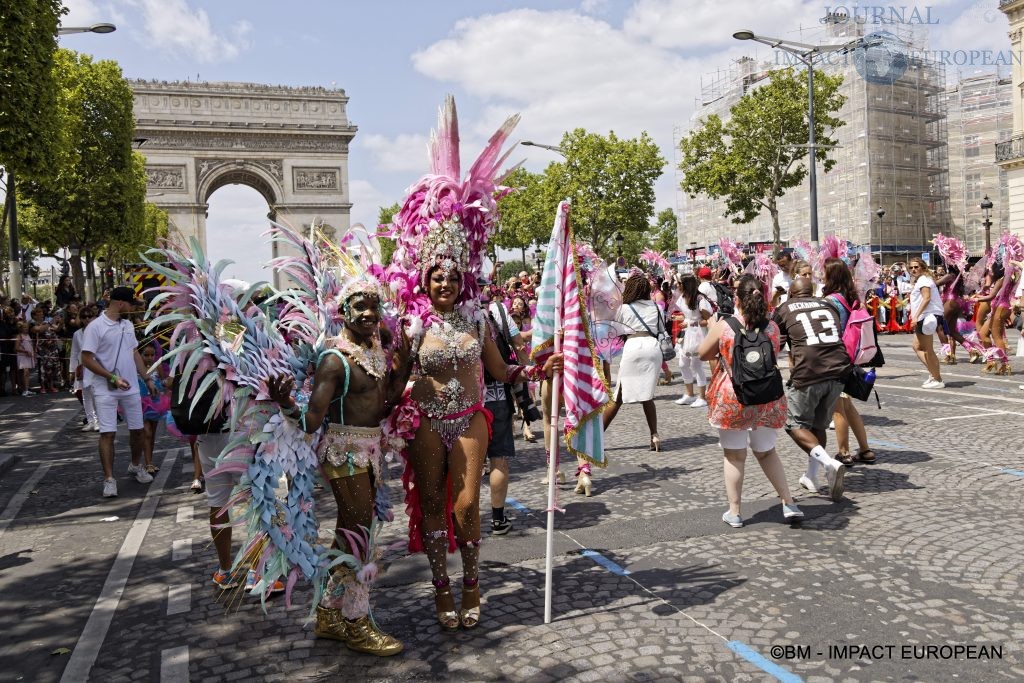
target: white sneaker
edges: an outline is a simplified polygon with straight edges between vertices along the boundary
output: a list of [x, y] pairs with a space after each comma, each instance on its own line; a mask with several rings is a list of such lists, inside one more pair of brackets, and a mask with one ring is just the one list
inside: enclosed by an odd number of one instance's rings
[[930, 378], [922, 384], [922, 388], [929, 389], [938, 389], [945, 388], [944, 382]]
[[697, 398], [690, 406], [696, 408], [706, 407], [708, 404], [706, 400], [702, 398]]
[[92, 426], [92, 431], [97, 433], [100, 432], [100, 427], [98, 423], [93, 423]]
[[92, 423], [87, 423], [82, 426], [81, 429], [82, 432], [87, 432], [92, 431], [93, 427]]
[[128, 471], [129, 474], [134, 474], [136, 481], [140, 483], [147, 484], [153, 481], [152, 475], [147, 472], [144, 465], [140, 464], [141, 465], [130, 465]]
[[673, 402], [677, 405], [688, 405], [692, 404], [696, 400], [697, 400], [695, 396], [689, 396], [685, 395]]
[[112, 497], [116, 497], [118, 494], [117, 489], [117, 485], [116, 480], [112, 479], [108, 479], [104, 481], [103, 488], [103, 496], [108, 498]]
[[24, 397], [33, 396], [37, 393], [29, 390], [27, 390], [22, 393], [23, 398]]
[[843, 497], [844, 487], [845, 466], [840, 462], [833, 460], [825, 469], [827, 478], [830, 498], [834, 501], [839, 501]]
[[801, 475], [798, 482], [800, 486], [810, 492], [814, 493], [818, 493], [819, 489], [815, 482], [814, 482], [805, 474]]

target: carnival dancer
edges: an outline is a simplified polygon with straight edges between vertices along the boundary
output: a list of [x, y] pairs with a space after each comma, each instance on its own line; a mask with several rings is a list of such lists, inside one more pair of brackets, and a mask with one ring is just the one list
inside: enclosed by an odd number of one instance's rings
[[1003, 270], [1002, 281], [998, 287], [993, 287], [995, 294], [991, 302], [992, 310], [988, 327], [992, 342], [991, 348], [985, 352], [986, 364], [984, 371], [999, 374], [1010, 374], [1012, 370], [1009, 360], [1008, 347], [1006, 339], [1006, 327], [1011, 316], [1013, 305], [1013, 295], [1021, 275], [1020, 259], [1024, 259], [1024, 245], [1017, 236], [1010, 233], [1004, 233], [1000, 239], [996, 252]]
[[941, 363], [951, 365], [957, 364], [956, 353], [957, 343], [967, 349], [969, 344], [959, 329], [959, 321], [963, 318], [970, 318], [970, 305], [964, 296], [964, 284], [960, 269], [951, 263], [946, 273], [938, 278], [936, 284], [939, 289], [943, 304], [943, 323], [940, 327], [939, 334], [944, 354]]
[[[409, 373], [408, 356], [397, 352], [390, 360], [381, 338], [381, 296], [378, 282], [369, 276], [347, 283], [339, 299], [339, 310], [345, 326], [318, 361], [306, 409], [301, 411], [292, 395], [294, 382], [291, 376], [273, 378], [268, 384], [270, 397], [284, 409], [284, 415], [295, 420], [306, 433], [315, 433], [327, 421], [327, 432], [320, 445], [321, 471], [329, 483], [337, 505], [335, 548], [340, 546], [341, 540], [372, 526], [378, 489], [386, 477], [385, 444], [381, 423], [401, 393]], [[369, 614], [369, 594], [372, 583], [343, 565], [331, 574], [321, 603], [316, 607], [316, 636], [342, 641], [350, 650], [380, 656], [400, 654], [404, 646], [397, 639], [381, 631]]]
[[943, 306], [939, 292], [930, 269], [920, 258], [912, 258], [909, 263], [909, 268], [912, 278], [911, 302], [910, 313], [914, 331], [913, 350], [930, 374], [930, 378], [923, 383], [921, 388], [932, 389], [940, 389], [946, 387], [941, 377], [938, 359], [934, 350], [933, 338], [943, 314]]
[[[413, 185], [393, 224], [398, 243], [392, 263], [385, 274], [396, 290], [407, 320], [413, 363], [412, 382], [392, 420], [404, 424], [402, 434], [410, 436], [405, 455], [408, 465], [404, 478], [410, 515], [410, 550], [426, 552], [432, 575], [437, 619], [444, 630], [475, 627], [481, 619], [479, 572], [480, 520], [480, 487], [489, 434], [490, 415], [483, 405], [483, 366], [496, 381], [510, 384], [543, 378], [561, 367], [561, 356], [554, 356], [542, 367], [504, 364], [479, 301], [477, 279], [481, 270], [483, 254], [497, 218], [496, 199], [509, 190], [498, 186], [499, 168], [507, 157], [500, 150], [519, 117], [510, 117], [491, 139], [464, 179], [460, 170], [458, 128], [454, 99], [448, 96], [439, 114], [439, 125], [431, 139], [431, 172]], [[461, 606], [456, 610], [447, 570], [447, 551], [460, 548], [463, 567]]]

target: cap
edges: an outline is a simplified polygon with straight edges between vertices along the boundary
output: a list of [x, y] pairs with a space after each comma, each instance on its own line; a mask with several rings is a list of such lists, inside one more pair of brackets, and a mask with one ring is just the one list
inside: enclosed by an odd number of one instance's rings
[[706, 266], [702, 266], [697, 272], [698, 277], [702, 279], [710, 279], [712, 276], [712, 272], [710, 268]]
[[125, 286], [120, 286], [113, 289], [110, 294], [110, 300], [115, 301], [120, 301], [132, 304], [133, 305], [142, 305], [142, 302], [135, 297], [135, 293], [133, 289]]

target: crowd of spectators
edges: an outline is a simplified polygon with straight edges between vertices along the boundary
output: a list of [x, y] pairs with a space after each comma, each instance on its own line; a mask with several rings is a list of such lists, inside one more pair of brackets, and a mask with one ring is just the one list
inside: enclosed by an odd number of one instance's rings
[[27, 293], [18, 300], [0, 294], [0, 396], [31, 396], [37, 393], [56, 393], [62, 390], [71, 390], [74, 385], [73, 368], [71, 362], [71, 344], [74, 333], [83, 327], [86, 321], [96, 317], [108, 303], [110, 291], [106, 291], [98, 302], [85, 304], [79, 295], [69, 275], [61, 276], [53, 297], [39, 302]]

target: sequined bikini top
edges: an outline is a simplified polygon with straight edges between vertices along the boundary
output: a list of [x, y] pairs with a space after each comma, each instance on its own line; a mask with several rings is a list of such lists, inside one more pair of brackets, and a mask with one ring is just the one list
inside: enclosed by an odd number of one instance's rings
[[418, 400], [426, 413], [432, 417], [443, 417], [461, 412], [479, 403], [481, 399], [482, 363], [481, 359], [482, 347], [483, 324], [468, 320], [460, 314], [456, 312], [438, 315], [442, 321], [433, 323], [425, 332], [418, 353], [419, 372], [421, 376], [413, 390], [413, 397]]

